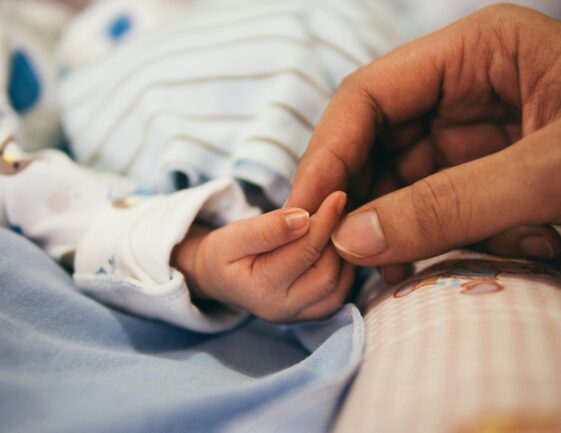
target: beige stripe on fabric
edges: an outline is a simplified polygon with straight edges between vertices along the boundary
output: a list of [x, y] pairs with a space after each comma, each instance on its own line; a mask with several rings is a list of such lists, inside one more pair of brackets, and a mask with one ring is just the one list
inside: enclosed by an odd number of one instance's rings
[[[92, 151], [90, 155], [84, 162], [88, 165], [96, 165], [100, 161], [103, 148], [107, 143], [107, 140], [124, 118], [129, 115], [145, 94], [152, 89], [163, 87], [171, 87], [189, 84], [193, 84], [216, 81], [235, 81], [258, 80], [264, 80], [276, 77], [280, 75], [294, 75], [323, 95], [324, 97], [329, 98], [329, 92], [321, 86], [312, 78], [304, 72], [296, 69], [286, 69], [269, 72], [244, 75], [222, 75], [201, 77], [163, 82], [152, 83], [141, 90], [135, 97], [126, 110], [123, 111], [120, 115], [115, 117], [101, 140], [97, 143], [97, 148]], [[76, 134], [78, 137], [82, 136], [84, 132]], [[74, 139], [79, 143], [79, 138]]]
[[336, 44], [314, 35], [312, 35], [311, 40], [319, 45], [320, 45], [337, 53], [351, 63], [357, 68], [363, 66], [364, 62], [362, 61], [352, 54]]
[[[302, 19], [302, 13], [297, 11], [286, 10], [284, 11], [274, 11], [248, 17], [241, 17], [219, 23], [213, 24], [194, 26], [191, 24], [182, 26], [174, 27], [171, 32], [166, 31], [164, 32], [154, 33], [154, 37], [134, 40], [124, 49], [129, 52], [135, 49], [139, 49], [145, 52], [151, 44], [159, 46], [166, 43], [166, 38], [168, 38], [176, 32], [183, 37], [185, 32], [198, 32], [211, 30], [228, 28], [229, 26], [246, 25], [254, 21], [283, 16], [288, 16], [293, 17], [299, 20]], [[333, 41], [328, 41], [318, 35], [311, 32], [310, 35], [311, 39], [318, 44], [337, 53], [358, 67], [362, 66], [364, 63], [351, 53], [344, 47], [339, 45]], [[90, 85], [82, 95], [78, 94], [70, 97], [63, 103], [73, 105], [83, 103], [84, 100], [88, 100], [91, 95], [90, 90]], [[120, 59], [123, 55], [122, 50], [114, 50], [108, 57], [108, 61], [93, 66], [93, 69], [102, 69], [111, 63], [111, 58]], [[204, 49], [214, 44], [212, 44], [190, 47], [182, 51]], [[146, 59], [143, 63], [145, 66], [151, 64], [162, 56], [157, 56]], [[307, 41], [297, 38], [293, 38], [295, 43], [301, 43]], [[334, 14], [330, 8], [330, 14], [341, 20], [340, 14]], [[345, 21], [347, 27], [351, 29], [356, 27]], [[104, 71], [97, 70], [95, 75], [98, 75]], [[220, 43], [228, 44], [228, 40]], [[367, 52], [371, 51], [366, 47], [364, 47]], [[219, 46], [217, 42], [213, 46]]]
[[168, 144], [174, 141], [181, 140], [189, 141], [202, 147], [220, 156], [224, 157], [228, 157], [229, 153], [218, 146], [214, 144], [200, 138], [187, 134], [178, 134], [174, 136], [168, 140]]
[[266, 143], [276, 147], [281, 150], [290, 157], [296, 166], [299, 161], [299, 157], [292, 148], [288, 145], [274, 138], [265, 136], [252, 136], [245, 141], [249, 142], [256, 141]]
[[[108, 95], [113, 95], [139, 71], [150, 66], [177, 56], [181, 56], [199, 51], [207, 52], [212, 49], [230, 47], [236, 48], [244, 44], [251, 44], [256, 42], [277, 41], [293, 44], [303, 47], [310, 47], [310, 41], [288, 35], [262, 34], [238, 38], [234, 38], [223, 41], [196, 45], [169, 52], [156, 51], [154, 56], [149, 57], [128, 67], [128, 72], [122, 76], [107, 89], [104, 89], [104, 93]], [[89, 100], [99, 89], [92, 87], [89, 92], [86, 92], [81, 95], [68, 100], [64, 103], [71, 109], [89, 102]], [[135, 54], [133, 53], [127, 53], [127, 56]]]
[[[257, 115], [256, 113], [245, 115], [222, 114], [210, 115], [201, 115], [189, 114], [167, 111], [159, 111], [150, 115], [144, 123], [142, 136], [142, 140], [135, 149], [125, 166], [119, 169], [119, 173], [124, 174], [128, 173], [141, 154], [146, 144], [146, 140], [152, 125], [157, 118], [172, 116], [185, 120], [206, 121], [210, 122], [233, 121], [248, 121], [254, 119]], [[272, 102], [270, 106], [283, 110], [291, 115], [307, 129], [313, 130], [313, 124], [302, 114], [296, 109], [286, 104], [278, 102]], [[207, 148], [221, 148], [216, 144], [212, 144], [205, 142]], [[176, 137], [172, 137], [170, 141], [174, 141]], [[197, 139], [194, 144], [201, 140]], [[225, 151], [223, 154], [226, 155]]]

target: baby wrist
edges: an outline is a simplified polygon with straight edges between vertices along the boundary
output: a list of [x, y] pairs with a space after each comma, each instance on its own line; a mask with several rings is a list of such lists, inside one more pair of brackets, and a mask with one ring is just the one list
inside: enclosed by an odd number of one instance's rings
[[198, 224], [194, 224], [189, 231], [187, 235], [182, 242], [176, 245], [172, 252], [170, 260], [170, 265], [180, 271], [183, 275], [192, 297], [196, 299], [209, 299], [200, 276], [203, 265], [202, 256], [200, 252], [203, 242], [212, 229]]

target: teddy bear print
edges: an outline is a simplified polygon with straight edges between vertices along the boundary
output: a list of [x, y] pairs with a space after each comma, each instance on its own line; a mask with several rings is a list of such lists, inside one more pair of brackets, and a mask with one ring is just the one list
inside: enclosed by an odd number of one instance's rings
[[401, 298], [409, 295], [415, 291], [428, 286], [450, 286], [460, 288], [460, 293], [466, 295], [476, 295], [500, 292], [505, 289], [499, 280], [500, 274], [530, 274], [558, 281], [561, 277], [561, 271], [548, 266], [536, 263], [505, 261], [493, 261], [477, 259], [457, 259], [443, 262], [429, 268], [396, 288], [393, 294], [394, 298]]

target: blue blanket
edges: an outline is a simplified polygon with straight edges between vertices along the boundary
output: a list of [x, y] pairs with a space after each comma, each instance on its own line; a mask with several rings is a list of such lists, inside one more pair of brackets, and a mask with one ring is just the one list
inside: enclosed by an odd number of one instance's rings
[[0, 229], [0, 431], [13, 433], [26, 432], [76, 433], [163, 432], [304, 432], [311, 433], [328, 431], [346, 387], [360, 361], [363, 347], [363, 322], [355, 307], [348, 305], [332, 318], [323, 322], [284, 326], [275, 326], [253, 319], [232, 332], [211, 336], [198, 334], [110, 309], [78, 292], [68, 274], [30, 242], [14, 233]]

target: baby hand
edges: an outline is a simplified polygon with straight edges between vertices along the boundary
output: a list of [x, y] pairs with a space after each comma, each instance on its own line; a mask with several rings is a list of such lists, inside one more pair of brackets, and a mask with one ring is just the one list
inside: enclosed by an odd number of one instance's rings
[[321, 318], [335, 312], [343, 303], [351, 286], [354, 272], [351, 265], [342, 262], [330, 243], [330, 237], [339, 220], [346, 202], [346, 195], [341, 192], [335, 192], [325, 199], [316, 214], [310, 217], [305, 210], [293, 208], [277, 210], [261, 216], [231, 224], [210, 232], [197, 229], [176, 250], [172, 263], [187, 276], [190, 288], [201, 297], [208, 298], [240, 307], [266, 320], [277, 322], [287, 322]]

